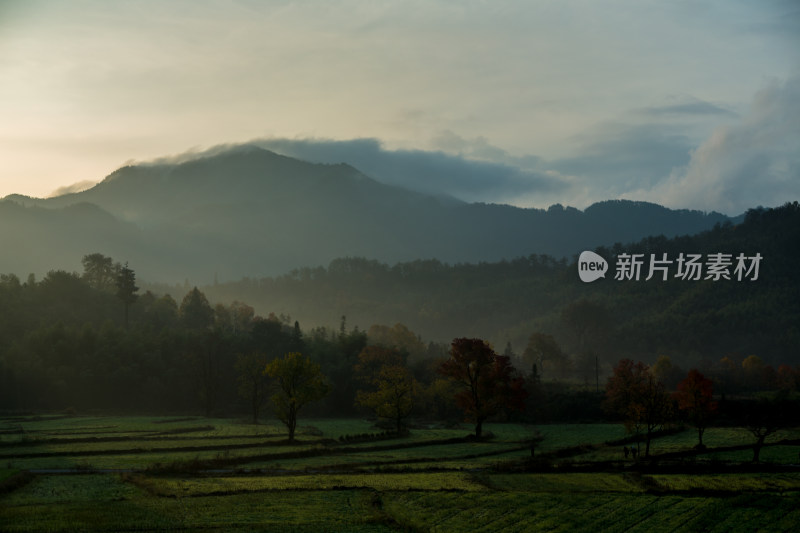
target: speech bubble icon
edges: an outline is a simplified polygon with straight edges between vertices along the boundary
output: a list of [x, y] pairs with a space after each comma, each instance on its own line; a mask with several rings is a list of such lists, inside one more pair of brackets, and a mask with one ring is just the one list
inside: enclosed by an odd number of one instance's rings
[[604, 258], [591, 251], [583, 251], [580, 255], [578, 261], [579, 278], [584, 282], [592, 282], [600, 278], [604, 278], [605, 274], [608, 269], [608, 264]]

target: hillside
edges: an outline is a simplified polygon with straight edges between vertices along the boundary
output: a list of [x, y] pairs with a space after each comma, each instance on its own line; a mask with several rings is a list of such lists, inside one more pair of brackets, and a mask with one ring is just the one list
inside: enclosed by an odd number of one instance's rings
[[[279, 277], [245, 280], [202, 287], [211, 300], [219, 301], [242, 300], [254, 306], [257, 312], [289, 315], [307, 327], [317, 325], [336, 326], [341, 316], [346, 314], [348, 323], [365, 329], [372, 325], [403, 323], [425, 340], [448, 341], [461, 335], [488, 338], [500, 349], [509, 341], [519, 354], [533, 332], [552, 333], [569, 354], [591, 351], [611, 363], [624, 356], [653, 362], [661, 354], [686, 364], [714, 361], [728, 354], [737, 359], [754, 353], [772, 363], [800, 364], [796, 349], [800, 339], [800, 280], [795, 269], [800, 259], [800, 207], [795, 203], [778, 208], [749, 210], [744, 223], [721, 225], [692, 237], [648, 238], [628, 245], [596, 250], [610, 262], [619, 253], [666, 254], [674, 259], [681, 253], [763, 255], [757, 281], [660, 279], [633, 281], [615, 281], [613, 269], [605, 279], [587, 285], [578, 279], [576, 263], [534, 255], [501, 262], [451, 265], [436, 261], [415, 261], [392, 265], [362, 258], [337, 259], [324, 268], [303, 268]], [[185, 293], [186, 287], [159, 287], [158, 291], [171, 291], [176, 298]]]
[[644, 202], [612, 201], [595, 204], [584, 211], [558, 205], [542, 210], [491, 204], [469, 204], [449, 198], [440, 198], [380, 183], [346, 164], [327, 165], [306, 163], [259, 148], [246, 146], [180, 163], [142, 164], [120, 168], [90, 190], [47, 199], [36, 199], [13, 195], [0, 202], [0, 244], [11, 258], [0, 264], [0, 271], [43, 273], [52, 268], [78, 270], [80, 257], [86, 253], [101, 252], [131, 263], [142, 278], [153, 281], [207, 283], [214, 279], [233, 280], [246, 276], [276, 275], [296, 268], [326, 264], [338, 257], [363, 256], [390, 263], [426, 259], [454, 262], [496, 261], [535, 253], [568, 258], [587, 248], [637, 240], [649, 235], [693, 234], [730, 219], [720, 214], [668, 209]]

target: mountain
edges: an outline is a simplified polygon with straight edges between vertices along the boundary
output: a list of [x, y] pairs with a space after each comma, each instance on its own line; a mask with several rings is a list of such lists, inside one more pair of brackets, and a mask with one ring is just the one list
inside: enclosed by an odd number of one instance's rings
[[[448, 343], [455, 337], [474, 336], [483, 337], [502, 349], [509, 341], [520, 355], [533, 332], [553, 334], [561, 347], [574, 356], [588, 349], [605, 361], [608, 372], [622, 356], [654, 363], [659, 355], [667, 355], [686, 369], [730, 356], [739, 362], [752, 353], [771, 364], [800, 364], [797, 346], [800, 341], [800, 278], [795, 271], [800, 260], [800, 207], [796, 201], [775, 209], [749, 209], [742, 224], [722, 225], [696, 235], [671, 238], [647, 238], [620, 246], [617, 252], [599, 247], [596, 251], [610, 262], [611, 274], [590, 284], [579, 281], [577, 261], [567, 263], [540, 256], [521, 257], [514, 260], [476, 264], [447, 265], [434, 261], [416, 261], [392, 265], [358, 258], [338, 259], [325, 268], [306, 268], [278, 277], [215, 284], [200, 288], [211, 300], [220, 302], [245, 301], [264, 316], [271, 312], [297, 320], [306, 329], [315, 326], [335, 326], [344, 314], [348, 324], [367, 330], [372, 324], [402, 324], [424, 339]], [[681, 253], [707, 256], [718, 253], [762, 256], [757, 279], [745, 278], [686, 280], [675, 277], [677, 265], [672, 265], [669, 279], [646, 279], [646, 269], [640, 281], [615, 279], [614, 255], [622, 252], [675, 260]], [[178, 300], [186, 294], [185, 287], [162, 287]], [[594, 361], [592, 357], [587, 377], [594, 379]]]
[[179, 163], [142, 164], [122, 167], [91, 189], [46, 200], [13, 195], [0, 202], [0, 245], [5, 251], [0, 272], [41, 272], [54, 267], [78, 271], [82, 255], [96, 251], [130, 263], [142, 279], [204, 283], [216, 278], [227, 280], [276, 274], [300, 267], [327, 264], [337, 257], [362, 256], [388, 262], [433, 258], [448, 262], [480, 262], [538, 254], [567, 257], [597, 246], [637, 240], [646, 236], [692, 234], [731, 220], [722, 214], [668, 209], [654, 204], [616, 200], [592, 205], [584, 211], [556, 205], [544, 210], [489, 204], [469, 204], [449, 198], [436, 197], [380, 183], [347, 164], [312, 164], [251, 146], [245, 146]]

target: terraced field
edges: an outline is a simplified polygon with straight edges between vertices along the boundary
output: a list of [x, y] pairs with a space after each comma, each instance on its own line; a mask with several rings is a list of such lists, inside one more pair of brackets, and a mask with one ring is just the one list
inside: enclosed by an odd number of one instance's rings
[[[653, 461], [624, 460], [622, 445], [629, 445], [622, 427], [614, 425], [487, 425], [494, 438], [477, 442], [466, 438], [470, 428], [419, 427], [400, 438], [382, 434], [367, 420], [304, 420], [295, 443], [288, 443], [283, 428], [275, 423], [254, 425], [230, 419], [139, 417], [84, 417], [44, 416], [0, 418], [0, 531], [77, 531], [204, 529], [208, 531], [702, 531], [796, 531], [800, 525], [800, 473], [796, 430], [785, 431], [771, 438], [762, 452], [766, 464], [756, 468], [746, 463], [752, 458], [747, 432], [737, 428], [710, 428], [705, 436], [709, 449], [700, 455], [692, 451], [697, 436], [690, 430], [667, 433], [652, 441]], [[532, 457], [527, 441], [536, 432], [544, 438]]]

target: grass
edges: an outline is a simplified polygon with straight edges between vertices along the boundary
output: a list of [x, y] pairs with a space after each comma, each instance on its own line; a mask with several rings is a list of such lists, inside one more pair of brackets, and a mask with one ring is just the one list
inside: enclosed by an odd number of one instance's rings
[[[639, 473], [632, 460], [623, 463], [622, 444], [607, 444], [627, 436], [620, 425], [551, 425], [534, 428], [519, 424], [487, 424], [484, 429], [494, 437], [483, 441], [461, 440], [473, 429], [466, 425], [451, 429], [415, 429], [406, 437], [354, 443], [338, 441], [341, 436], [379, 432], [366, 420], [302, 420], [296, 443], [286, 443], [285, 429], [274, 421], [256, 425], [241, 420], [188, 417], [79, 417], [45, 416], [0, 418], [0, 486], [9, 479], [8, 490], [0, 492], [0, 531], [142, 530], [279, 531], [388, 531], [404, 529], [424, 531], [791, 531], [800, 526], [800, 472], [790, 465], [797, 463], [800, 446], [777, 444], [783, 439], [798, 439], [800, 431], [783, 431], [769, 439], [761, 458], [767, 465], [760, 471], [724, 472], [714, 466], [720, 461], [750, 463], [752, 449], [715, 449], [752, 444], [752, 436], [741, 428], [710, 428], [704, 437], [710, 451], [680, 460], [681, 474], [665, 469]], [[689, 453], [696, 442], [696, 432], [689, 430], [653, 439], [653, 454]], [[537, 431], [544, 439], [535, 450], [537, 462], [529, 463], [530, 451], [524, 444]], [[68, 469], [74, 473], [28, 474], [21, 469]], [[708, 473], [690, 475], [691, 464], [703, 466]], [[551, 465], [540, 472], [525, 471], [526, 465]], [[101, 473], [94, 469], [119, 470], [123, 473]]]
[[8, 468], [0, 468], [0, 483], [1, 483], [7, 479], [12, 477], [20, 472], [18, 469]]

